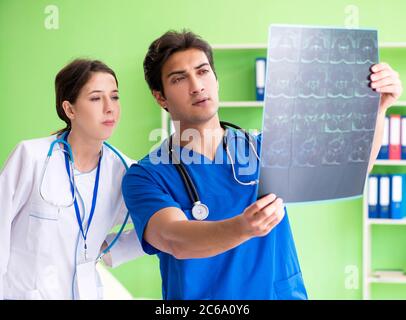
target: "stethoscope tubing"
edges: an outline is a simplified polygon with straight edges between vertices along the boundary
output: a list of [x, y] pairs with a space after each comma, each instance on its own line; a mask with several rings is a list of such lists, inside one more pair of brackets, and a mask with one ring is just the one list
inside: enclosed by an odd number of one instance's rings
[[[73, 206], [77, 197], [77, 190], [74, 175], [74, 160], [72, 150], [70, 144], [66, 141], [64, 139], [68, 132], [64, 132], [60, 138], [56, 139], [51, 143], [42, 171], [41, 175], [41, 179], [39, 187], [39, 192], [42, 199], [47, 203], [55, 207], [61, 208], [65, 209]], [[67, 150], [61, 149], [64, 152], [68, 153], [70, 172], [71, 170], [70, 181], [74, 190], [71, 203], [65, 204], [57, 204], [47, 199], [42, 192], [43, 188], [44, 179], [49, 162], [53, 152], [54, 146], [59, 143], [63, 144]], [[105, 254], [109, 252], [114, 245], [115, 245], [123, 231], [128, 221], [130, 213], [128, 211], [122, 225], [115, 237], [108, 246], [102, 253], [100, 253], [96, 259], [96, 261], [101, 259]], [[103, 142], [103, 144], [115, 153], [119, 158], [123, 164], [126, 170], [128, 170], [128, 165], [120, 153], [112, 146], [108, 142]]]
[[[170, 162], [174, 165], [182, 179], [184, 186], [185, 186], [190, 199], [193, 203], [192, 214], [197, 220], [201, 220], [205, 219], [208, 215], [208, 207], [202, 203], [198, 194], [197, 189], [193, 181], [182, 162], [176, 155], [173, 149], [172, 136], [168, 137], [168, 150]], [[254, 152], [257, 159], [259, 162], [259, 156], [252, 142], [250, 134], [245, 130], [238, 126], [228, 122], [222, 121], [221, 120], [220, 124], [222, 128], [226, 130], [226, 127], [230, 127], [240, 131], [244, 133], [245, 138]], [[240, 184], [246, 186], [250, 186], [258, 184], [258, 179], [251, 181], [247, 182], [243, 182], [238, 179], [235, 172], [234, 164], [231, 157], [225, 135], [224, 136], [222, 141], [223, 147], [226, 151], [227, 155], [231, 162], [232, 170], [234, 179]], [[195, 207], [199, 207], [204, 210], [207, 210], [207, 214], [203, 215], [205, 218], [201, 219], [200, 217], [197, 217], [193, 214]]]

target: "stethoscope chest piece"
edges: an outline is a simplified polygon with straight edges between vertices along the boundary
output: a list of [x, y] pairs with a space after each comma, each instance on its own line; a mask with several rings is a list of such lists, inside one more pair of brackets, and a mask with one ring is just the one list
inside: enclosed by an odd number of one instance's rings
[[197, 220], [205, 220], [208, 216], [209, 214], [209, 210], [207, 206], [199, 201], [197, 202], [195, 202], [192, 208], [192, 216]]

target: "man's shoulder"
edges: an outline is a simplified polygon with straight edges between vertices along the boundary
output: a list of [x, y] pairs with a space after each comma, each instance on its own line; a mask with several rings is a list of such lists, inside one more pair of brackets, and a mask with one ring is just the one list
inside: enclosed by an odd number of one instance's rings
[[129, 169], [129, 173], [148, 173], [152, 174], [155, 172], [159, 172], [165, 169], [165, 165], [169, 163], [169, 158], [168, 154], [165, 149], [162, 143], [161, 145], [146, 155], [136, 163], [133, 163]]

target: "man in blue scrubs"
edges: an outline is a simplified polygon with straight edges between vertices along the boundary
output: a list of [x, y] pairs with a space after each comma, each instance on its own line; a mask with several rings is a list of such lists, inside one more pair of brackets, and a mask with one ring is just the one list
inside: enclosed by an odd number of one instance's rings
[[[211, 48], [205, 41], [190, 32], [168, 32], [152, 43], [144, 61], [145, 78], [158, 104], [170, 113], [172, 120], [178, 124], [172, 139], [172, 157], [168, 156], [170, 143], [167, 138], [159, 147], [129, 169], [123, 181], [123, 195], [145, 252], [159, 255], [162, 280], [163, 299], [307, 299], [306, 292], [288, 219], [282, 199], [273, 194], [257, 199], [258, 160], [254, 150], [260, 153], [261, 135], [252, 137], [252, 147], [243, 132], [221, 126], [218, 115], [218, 83], [214, 67]], [[187, 189], [183, 173], [174, 165], [179, 159], [193, 182], [200, 201], [208, 207], [210, 215], [204, 220], [196, 220], [192, 214], [193, 192]], [[374, 150], [375, 156], [379, 147], [379, 142]]]

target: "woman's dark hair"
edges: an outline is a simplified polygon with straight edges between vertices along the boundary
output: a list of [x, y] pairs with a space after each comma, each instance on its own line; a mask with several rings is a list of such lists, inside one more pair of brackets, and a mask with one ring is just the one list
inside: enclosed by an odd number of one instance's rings
[[56, 132], [58, 135], [71, 129], [71, 123], [64, 110], [61, 104], [65, 101], [68, 101], [72, 104], [74, 104], [81, 90], [95, 72], [102, 72], [111, 74], [115, 79], [117, 85], [118, 87], [118, 81], [114, 71], [101, 61], [97, 60], [75, 59], [58, 72], [55, 79], [56, 109], [59, 118], [66, 123], [66, 127]]
[[207, 57], [210, 65], [216, 77], [214, 65], [212, 49], [210, 45], [196, 34], [186, 30], [182, 30], [181, 32], [169, 31], [151, 43], [143, 63], [145, 79], [151, 91], [155, 90], [160, 92], [164, 95], [162, 79], [162, 67], [172, 54], [189, 49], [197, 49], [203, 51]]

